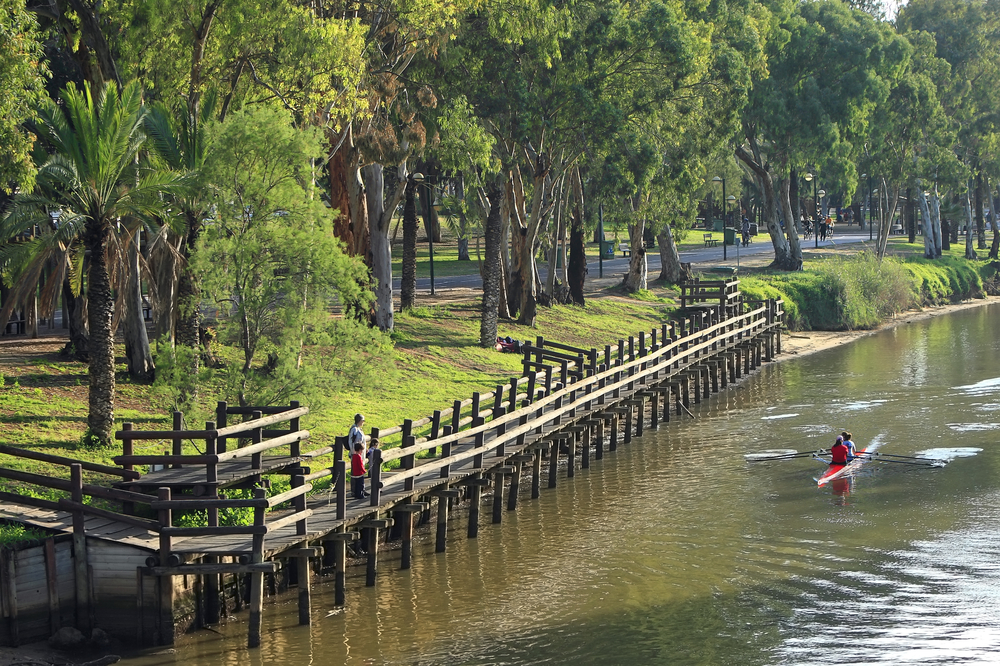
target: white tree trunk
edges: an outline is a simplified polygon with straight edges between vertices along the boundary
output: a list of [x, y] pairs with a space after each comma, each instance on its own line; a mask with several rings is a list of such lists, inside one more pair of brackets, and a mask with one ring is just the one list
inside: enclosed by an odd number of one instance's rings
[[376, 303], [375, 322], [380, 330], [391, 331], [394, 327], [392, 271], [391, 264], [391, 245], [389, 234], [393, 214], [406, 189], [407, 181], [406, 165], [405, 160], [399, 167], [398, 183], [388, 204], [384, 201], [384, 171], [382, 165], [374, 164], [365, 167], [366, 197], [369, 220], [370, 244], [372, 255], [372, 272], [376, 282]]
[[933, 223], [930, 210], [930, 206], [922, 188], [918, 182], [916, 189], [921, 212], [924, 240], [925, 258], [932, 259], [937, 257], [934, 245], [934, 236]]
[[973, 218], [972, 207], [970, 196], [970, 192], [967, 188], [963, 198], [964, 209], [966, 218], [966, 246], [965, 259], [976, 260], [978, 256], [975, 250], [973, 240], [976, 234], [975, 222]]

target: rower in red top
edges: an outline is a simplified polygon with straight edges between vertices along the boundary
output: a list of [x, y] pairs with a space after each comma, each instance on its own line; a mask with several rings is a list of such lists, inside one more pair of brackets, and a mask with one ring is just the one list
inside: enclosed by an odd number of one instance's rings
[[831, 465], [846, 465], [848, 461], [848, 447], [844, 445], [844, 440], [842, 436], [838, 436], [834, 445], [830, 450], [831, 456]]

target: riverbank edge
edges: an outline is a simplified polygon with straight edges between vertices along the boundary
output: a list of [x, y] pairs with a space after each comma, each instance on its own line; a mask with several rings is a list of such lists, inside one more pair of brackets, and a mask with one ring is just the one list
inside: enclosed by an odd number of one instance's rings
[[[927, 320], [934, 317], [993, 304], [1000, 303], [1000, 297], [986, 296], [987, 297], [966, 300], [958, 303], [918, 308], [902, 313], [875, 329], [852, 331], [798, 331], [785, 333], [782, 338], [782, 353], [774, 359], [776, 363], [791, 360], [843, 345], [868, 336], [896, 327]], [[47, 664], [66, 666], [76, 663], [68, 659], [66, 653], [49, 646], [45, 641], [22, 645], [16, 648], [0, 647], [0, 666], [14, 666], [25, 663]], [[90, 658], [97, 658], [104, 655], [97, 653]]]
[[956, 303], [915, 308], [901, 313], [874, 329], [850, 331], [789, 331], [782, 336], [782, 354], [776, 358], [776, 362], [790, 360], [843, 345], [874, 334], [908, 324], [927, 320], [934, 317], [993, 304], [1000, 303], [1000, 297], [987, 295], [980, 298], [969, 299]]

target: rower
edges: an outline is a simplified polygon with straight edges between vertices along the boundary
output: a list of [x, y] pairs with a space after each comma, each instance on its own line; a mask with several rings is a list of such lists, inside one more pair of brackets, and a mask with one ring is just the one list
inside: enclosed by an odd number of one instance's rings
[[849, 431], [845, 431], [841, 433], [844, 445], [848, 448], [847, 460], [850, 461], [854, 459], [857, 456], [855, 444], [852, 440], [852, 435]]
[[830, 450], [831, 456], [831, 460], [830, 465], [845, 465], [849, 462], [848, 455], [848, 448], [844, 445], [844, 440], [842, 436], [838, 436], [834, 445]]

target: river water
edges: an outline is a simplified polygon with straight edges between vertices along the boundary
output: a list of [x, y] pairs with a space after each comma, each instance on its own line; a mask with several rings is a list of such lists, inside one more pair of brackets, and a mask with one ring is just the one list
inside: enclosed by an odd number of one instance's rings
[[[1000, 449], [994, 443], [1000, 422], [1000, 308], [992, 305], [889, 330], [842, 347], [770, 366], [694, 409], [697, 419], [677, 418], [613, 453], [533, 501], [524, 499], [499, 527], [484, 523], [476, 540], [465, 539], [465, 513], [452, 522], [448, 554], [434, 554], [433, 533], [420, 529], [412, 571], [398, 572], [398, 552], [382, 553], [378, 587], [365, 589], [363, 567], [349, 570], [347, 607], [334, 608], [332, 583], [325, 578], [313, 588], [313, 626], [298, 627], [294, 592], [265, 607], [263, 648], [247, 651], [244, 616], [219, 629], [182, 637], [175, 649], [126, 660], [131, 665], [476, 664], [736, 664], [1000, 664]], [[852, 480], [819, 489], [815, 480], [826, 466], [812, 459], [746, 463], [747, 451], [826, 449], [843, 428], [852, 431], [859, 448], [877, 440], [885, 453], [950, 459], [944, 468], [872, 462]]]

